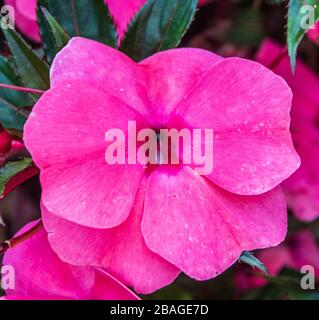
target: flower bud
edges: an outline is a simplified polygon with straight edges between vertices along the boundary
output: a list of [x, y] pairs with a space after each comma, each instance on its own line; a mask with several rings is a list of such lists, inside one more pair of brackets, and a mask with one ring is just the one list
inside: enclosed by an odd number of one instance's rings
[[8, 133], [0, 127], [0, 155], [4, 155], [9, 152], [11, 148], [12, 138], [9, 133]]

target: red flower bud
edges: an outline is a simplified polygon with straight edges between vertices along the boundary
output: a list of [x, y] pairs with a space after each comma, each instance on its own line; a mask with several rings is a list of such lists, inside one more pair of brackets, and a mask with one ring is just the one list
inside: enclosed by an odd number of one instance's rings
[[0, 155], [4, 155], [9, 152], [11, 148], [12, 138], [6, 131], [0, 128]]

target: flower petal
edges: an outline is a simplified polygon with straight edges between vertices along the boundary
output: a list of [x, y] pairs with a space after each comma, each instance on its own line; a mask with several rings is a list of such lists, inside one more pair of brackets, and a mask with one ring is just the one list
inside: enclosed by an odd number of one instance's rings
[[179, 49], [169, 50], [157, 53], [138, 64], [143, 67], [148, 76], [148, 95], [153, 107], [152, 114], [156, 115], [158, 125], [165, 125], [169, 115], [176, 107], [186, 94], [190, 92], [196, 83], [202, 79], [206, 72], [210, 70], [213, 66], [222, 60], [223, 58], [205, 50], [190, 48], [183, 48]]
[[298, 168], [300, 161], [298, 156], [293, 147], [289, 131], [290, 118], [289, 114], [292, 96], [289, 88], [285, 82], [278, 76], [258, 63], [238, 58], [228, 58], [219, 63], [208, 72], [201, 82], [180, 104], [170, 122], [170, 127], [181, 126], [195, 128], [214, 129], [214, 165], [212, 173], [208, 176], [211, 180], [228, 191], [239, 194], [248, 195], [261, 194], [270, 190], [287, 178]]
[[70, 40], [67, 46], [62, 49], [57, 55], [51, 67], [51, 84], [53, 87], [62, 81], [70, 81], [75, 80], [78, 82], [85, 81], [101, 89], [123, 101], [143, 114], [147, 114], [147, 107], [148, 103], [145, 84], [145, 74], [134, 61], [119, 51], [95, 41], [78, 37], [75, 37]]
[[[3, 261], [4, 265], [9, 265], [13, 267], [15, 271], [15, 289], [6, 291], [7, 295], [28, 296], [48, 297], [52, 296], [70, 298], [79, 298], [83, 295], [85, 290], [81, 287], [76, 279], [76, 274], [79, 269], [61, 262], [56, 255], [51, 249], [48, 243], [46, 232], [42, 229], [30, 238], [22, 243], [11, 249], [6, 252]], [[87, 269], [86, 277], [86, 281], [83, 285], [93, 284], [94, 280], [94, 273]], [[34, 226], [37, 222], [32, 222], [24, 227], [17, 235], [22, 234]]]
[[81, 225], [96, 228], [111, 228], [124, 222], [129, 215], [143, 174], [143, 166], [134, 165], [107, 165], [102, 157], [100, 159], [89, 161], [83, 164], [70, 166], [56, 166], [41, 171], [41, 184], [43, 188], [42, 199], [43, 204], [52, 212], [56, 212], [58, 216]]
[[138, 194], [131, 214], [127, 220], [121, 225], [115, 228], [107, 230], [103, 230], [88, 228], [72, 223], [62, 219], [43, 208], [43, 220], [46, 228], [49, 233], [49, 240], [51, 245], [61, 259], [67, 262], [78, 265], [92, 265], [101, 266], [114, 275], [125, 284], [134, 288], [136, 292], [141, 293], [148, 294], [169, 284], [175, 279], [181, 271], [151, 251], [147, 248], [140, 230], [140, 224], [143, 206], [144, 191], [142, 187]]
[[236, 261], [244, 250], [250, 250], [277, 245], [285, 238], [287, 223], [285, 199], [280, 188], [260, 196], [240, 196], [229, 193], [212, 184], [209, 180], [195, 174], [193, 170], [185, 168], [177, 172], [170, 168], [164, 167], [153, 172], [149, 179], [145, 199], [144, 212], [142, 224], [142, 230], [147, 246], [155, 252], [178, 267], [188, 275], [199, 280], [209, 279], [224, 271]]
[[126, 133], [129, 120], [137, 122], [137, 127], [146, 126], [140, 114], [118, 99], [109, 95], [100, 89], [84, 82], [74, 81], [67, 81], [69, 82], [60, 83], [43, 95], [34, 107], [32, 112], [24, 128], [24, 139], [26, 146], [32, 155], [33, 159], [39, 168], [43, 169], [49, 166], [63, 163], [69, 165], [72, 163], [85, 162], [93, 158], [104, 156], [107, 144], [105, 140], [105, 134], [110, 129], [120, 129]]
[[59, 84], [45, 94], [36, 105], [25, 126], [24, 141], [37, 166], [41, 169], [41, 181], [43, 189], [43, 201], [45, 205], [60, 216], [83, 225], [100, 228], [113, 227], [123, 222], [128, 216], [143, 173], [143, 165], [108, 165], [105, 159], [105, 152], [107, 145], [105, 141], [105, 134], [108, 129], [120, 129], [126, 132], [129, 119], [137, 122], [137, 126], [144, 121], [138, 113], [116, 98], [110, 96], [99, 89], [82, 83], [67, 82]]
[[[8, 289], [6, 299], [20, 300], [25, 299], [47, 300], [66, 299], [94, 299], [99, 300], [124, 299], [137, 300], [136, 295], [131, 292], [112, 276], [101, 270], [85, 267], [72, 266], [62, 262], [49, 246], [46, 231], [42, 228], [26, 240], [15, 247], [6, 252], [4, 258], [4, 264], [12, 266], [15, 271], [15, 289]], [[18, 234], [22, 234], [34, 226], [36, 222], [32, 222], [24, 227]]]

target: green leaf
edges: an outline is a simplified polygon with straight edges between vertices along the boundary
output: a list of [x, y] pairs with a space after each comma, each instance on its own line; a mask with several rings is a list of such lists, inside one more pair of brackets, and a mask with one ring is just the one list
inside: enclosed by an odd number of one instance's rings
[[[57, 22], [71, 37], [76, 36], [80, 36], [102, 42], [110, 46], [115, 47], [117, 43], [116, 29], [108, 10], [104, 0], [58, 0], [50, 1], [40, 0], [39, 5], [44, 7], [47, 9]], [[38, 23], [42, 23], [41, 18]]]
[[139, 61], [159, 51], [176, 47], [192, 22], [196, 11], [197, 0], [149, 0], [136, 15], [128, 29], [127, 33], [122, 41], [120, 50], [124, 52], [134, 60]]
[[311, 5], [314, 9], [314, 16], [315, 22], [319, 20], [319, 0], [290, 0], [289, 4], [288, 13], [287, 39], [287, 43], [291, 66], [294, 73], [295, 70], [297, 50], [299, 45], [305, 34], [309, 30], [305, 27], [304, 22], [307, 21], [307, 17], [306, 12], [303, 11], [304, 5]]
[[21, 79], [24, 86], [39, 89], [47, 89], [50, 83], [49, 78], [49, 67], [37, 54], [22, 38], [15, 30], [9, 29], [3, 29], [4, 34], [8, 43], [10, 49], [19, 75]]
[[68, 42], [70, 38], [69, 36], [59, 24], [49, 12], [46, 8], [40, 4], [46, 4], [48, 0], [38, 0], [37, 14], [43, 46], [46, 53], [47, 58], [49, 62], [52, 62], [55, 56]]
[[253, 268], [257, 268], [265, 273], [265, 275], [268, 275], [268, 271], [265, 265], [261, 262], [254, 256], [248, 251], [244, 251], [239, 259], [239, 261], [243, 262], [253, 267]]
[[[15, 129], [22, 130], [26, 118], [18, 113], [19, 107], [23, 107], [32, 104], [33, 100], [31, 99], [30, 95], [25, 93], [6, 89], [0, 87], [0, 123], [6, 128], [10, 128]], [[0, 83], [5, 84], [19, 86], [23, 86], [19, 79], [16, 75], [14, 69], [7, 58], [0, 56]]]
[[19, 173], [23, 171], [32, 165], [32, 159], [30, 158], [24, 158], [24, 159], [16, 161], [9, 162], [4, 166], [0, 168], [0, 196], [4, 193], [7, 183], [15, 176]]

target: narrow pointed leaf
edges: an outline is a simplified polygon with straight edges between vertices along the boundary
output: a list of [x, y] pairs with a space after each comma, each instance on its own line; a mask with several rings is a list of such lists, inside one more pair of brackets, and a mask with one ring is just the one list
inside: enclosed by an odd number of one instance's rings
[[[55, 0], [53, 1], [39, 0], [39, 6], [45, 7], [47, 10], [56, 21], [71, 37], [80, 36], [102, 42], [110, 46], [115, 47], [117, 42], [116, 28], [110, 15], [104, 0]], [[38, 21], [41, 26], [41, 19]]]
[[37, 14], [43, 46], [46, 53], [47, 58], [49, 62], [52, 62], [55, 56], [68, 42], [70, 38], [68, 34], [64, 30], [46, 8], [41, 6], [41, 3], [45, 4], [48, 2], [45, 0], [39, 0], [38, 3]]
[[290, 58], [291, 66], [294, 73], [296, 63], [297, 49], [306, 32], [308, 31], [311, 26], [307, 26], [305, 23], [310, 22], [307, 18], [308, 11], [304, 10], [305, 9], [304, 5], [309, 5], [313, 7], [314, 18], [314, 22], [319, 20], [319, 0], [290, 0], [289, 3], [288, 13], [287, 38], [287, 42], [288, 50]]
[[47, 89], [49, 86], [49, 67], [37, 54], [22, 38], [15, 30], [9, 29], [3, 30], [3, 31], [14, 59], [17, 69], [19, 75], [24, 85], [24, 86], [33, 88], [42, 89]]
[[193, 20], [196, 10], [198, 0], [149, 0], [136, 15], [128, 29], [127, 33], [122, 41], [120, 49], [133, 59], [139, 61], [159, 51], [176, 47], [179, 43]]

